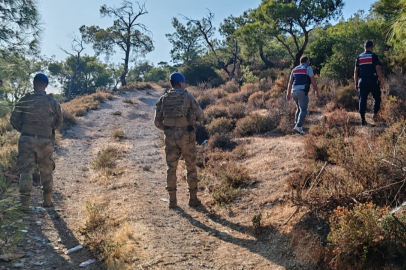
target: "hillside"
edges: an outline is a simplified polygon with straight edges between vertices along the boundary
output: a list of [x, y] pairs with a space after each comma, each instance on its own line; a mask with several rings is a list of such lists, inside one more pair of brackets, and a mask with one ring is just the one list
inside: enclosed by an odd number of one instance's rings
[[[251, 147], [245, 161], [253, 178], [252, 183], [235, 203], [227, 207], [215, 207], [210, 203], [210, 195], [204, 190], [199, 193], [204, 206], [195, 209], [187, 206], [187, 185], [183, 180], [178, 183], [179, 208], [170, 211], [167, 207], [165, 185], [165, 166], [163, 152], [162, 135], [153, 125], [154, 104], [163, 90], [131, 91], [103, 104], [100, 110], [92, 111], [78, 120], [78, 124], [68, 130], [59, 143], [56, 154], [55, 189], [54, 195], [55, 209], [31, 214], [24, 219], [29, 229], [20, 245], [21, 252], [32, 252], [33, 256], [15, 260], [24, 263], [23, 269], [76, 269], [81, 262], [94, 257], [88, 248], [68, 255], [63, 254], [65, 250], [80, 244], [91, 247], [99, 238], [106, 237], [99, 230], [102, 222], [95, 226], [91, 241], [82, 235], [86, 222], [94, 222], [95, 215], [102, 215], [111, 225], [104, 233], [111, 235], [109, 239], [122, 245], [115, 256], [122, 262], [115, 265], [116, 269], [187, 269], [306, 269], [305, 264], [296, 260], [288, 228], [282, 225], [293, 211], [289, 204], [284, 203], [286, 193], [283, 181], [289, 171], [296, 165], [285, 156], [300, 157], [302, 137], [296, 135], [283, 138], [248, 138]], [[91, 165], [97, 153], [109, 146], [120, 150], [120, 156], [112, 175], [95, 171]], [[251, 220], [257, 213], [262, 213], [264, 228], [261, 234], [256, 234]], [[111, 135], [116, 128], [124, 130], [125, 138], [119, 141], [114, 141]], [[96, 263], [86, 269], [106, 269], [106, 263]], [[36, 187], [35, 205], [40, 206], [40, 190]], [[2, 264], [3, 269], [11, 268], [12, 263]], [[125, 99], [131, 99], [134, 104], [124, 103]], [[114, 259], [109, 258], [110, 269]], [[91, 211], [92, 205], [100, 209]], [[119, 110], [122, 115], [112, 115]]]

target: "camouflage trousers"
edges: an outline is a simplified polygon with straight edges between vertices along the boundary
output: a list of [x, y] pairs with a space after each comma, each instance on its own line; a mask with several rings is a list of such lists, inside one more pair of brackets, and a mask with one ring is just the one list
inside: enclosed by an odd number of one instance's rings
[[195, 130], [190, 132], [184, 128], [170, 127], [172, 128], [166, 128], [164, 132], [165, 136], [165, 150], [167, 166], [167, 184], [166, 188], [169, 193], [176, 191], [176, 184], [177, 180], [176, 173], [178, 162], [182, 154], [186, 164], [187, 174], [187, 179], [189, 190], [197, 190], [197, 182], [198, 184], [196, 165], [196, 134]]
[[33, 187], [33, 181], [32, 176], [37, 163], [39, 169], [41, 182], [44, 194], [50, 194], [53, 189], [53, 178], [52, 173], [55, 168], [55, 164], [52, 158], [53, 152], [53, 144], [50, 139], [30, 137], [28, 136], [20, 136], [18, 144], [17, 169], [20, 174], [19, 191], [21, 196], [29, 196]]

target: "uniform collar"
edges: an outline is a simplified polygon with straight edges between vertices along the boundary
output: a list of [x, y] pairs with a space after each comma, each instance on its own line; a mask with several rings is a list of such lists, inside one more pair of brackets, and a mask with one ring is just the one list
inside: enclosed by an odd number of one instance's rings
[[45, 91], [35, 90], [34, 89], [34, 94], [41, 95], [46, 95], [46, 92]]

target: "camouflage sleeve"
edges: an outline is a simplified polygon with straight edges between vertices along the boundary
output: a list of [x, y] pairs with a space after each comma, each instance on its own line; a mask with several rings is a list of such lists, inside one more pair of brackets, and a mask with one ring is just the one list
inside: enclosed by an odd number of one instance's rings
[[162, 96], [158, 101], [156, 105], [156, 109], [155, 114], [154, 123], [156, 127], [162, 130], [164, 130], [163, 119], [162, 102]]
[[63, 122], [63, 115], [61, 106], [59, 102], [55, 99], [54, 98], [55, 106], [56, 120], [53, 128], [56, 129], [57, 129], [62, 126]]
[[189, 95], [191, 98], [191, 109], [195, 112], [196, 118], [196, 122], [202, 122], [204, 119], [204, 115], [203, 111], [195, 98], [191, 94]]
[[24, 99], [20, 99], [15, 105], [11, 114], [10, 118], [10, 122], [15, 129], [21, 133], [22, 119], [24, 107], [22, 104], [24, 103]]

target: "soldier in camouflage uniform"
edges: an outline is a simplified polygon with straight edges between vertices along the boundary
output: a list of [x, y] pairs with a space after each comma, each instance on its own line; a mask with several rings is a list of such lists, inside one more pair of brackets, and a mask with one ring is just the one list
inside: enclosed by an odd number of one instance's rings
[[10, 121], [14, 128], [21, 133], [18, 144], [17, 168], [20, 174], [19, 189], [22, 207], [28, 211], [31, 199], [30, 195], [33, 184], [32, 175], [37, 163], [40, 173], [40, 178], [43, 188], [44, 207], [52, 207], [51, 193], [53, 189], [53, 178], [52, 173], [55, 168], [55, 164], [52, 158], [53, 150], [53, 131], [62, 125], [63, 119], [61, 107], [58, 101], [50, 95], [46, 94], [45, 90], [48, 85], [48, 79], [44, 74], [40, 73], [34, 77], [34, 92], [26, 95], [17, 102], [11, 115]]
[[189, 187], [189, 206], [197, 206], [201, 204], [200, 200], [197, 197], [197, 185], [198, 183], [196, 165], [196, 131], [195, 127], [196, 123], [202, 121], [204, 117], [203, 112], [198, 103], [192, 95], [185, 90], [185, 79], [183, 75], [179, 73], [172, 73], [170, 79], [172, 89], [166, 92], [158, 101], [156, 105], [155, 122], [156, 127], [164, 131], [165, 137], [165, 148], [167, 167], [167, 184], [166, 188], [169, 194], [169, 208], [173, 208], [177, 206], [176, 193], [176, 172], [179, 158], [183, 155], [187, 168], [187, 180]]

